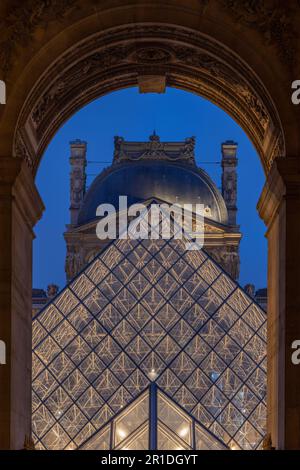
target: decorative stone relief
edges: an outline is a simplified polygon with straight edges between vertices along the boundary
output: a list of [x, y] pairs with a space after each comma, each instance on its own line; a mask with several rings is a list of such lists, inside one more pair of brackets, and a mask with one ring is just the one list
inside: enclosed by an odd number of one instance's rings
[[86, 150], [87, 146], [85, 142], [78, 139], [71, 142], [70, 145], [71, 156], [70, 157], [71, 170], [70, 177], [70, 222], [73, 226], [77, 224], [78, 215], [85, 195], [86, 189], [86, 167], [87, 163], [86, 156]]
[[228, 273], [236, 280], [239, 278], [240, 271], [240, 267], [239, 246], [220, 246], [222, 247], [205, 248], [206, 251], [211, 255], [214, 260], [222, 266], [224, 270]]
[[236, 84], [235, 89], [238, 96], [242, 96], [245, 101], [251, 110], [256, 116], [264, 129], [266, 129], [268, 125], [269, 121], [269, 117], [265, 107], [261, 101], [250, 89], [247, 85]]
[[223, 196], [227, 206], [232, 206], [236, 204], [237, 194], [237, 176], [235, 171], [234, 169], [231, 171], [226, 173], [226, 179], [224, 182], [224, 192]]
[[0, 41], [0, 68], [5, 75], [11, 66], [12, 60], [15, 50], [19, 46], [24, 46], [28, 45], [33, 36], [34, 32], [38, 26], [47, 26], [52, 20], [59, 20], [67, 14], [72, 7], [74, 7], [78, 0], [49, 0], [45, 1], [35, 0], [24, 0], [21, 2], [13, 2], [6, 15], [4, 20], [0, 23], [0, 29], [7, 33], [3, 35], [4, 39]]
[[78, 274], [83, 267], [84, 263], [83, 255], [82, 250], [80, 247], [76, 246], [67, 246], [67, 252], [65, 264], [65, 270], [67, 278], [68, 281], [73, 278], [76, 274]]
[[34, 164], [33, 159], [29, 152], [28, 148], [25, 144], [20, 131], [17, 131], [17, 136], [15, 140], [14, 153], [15, 156], [24, 159], [30, 169], [33, 169]]
[[294, 65], [297, 55], [296, 46], [297, 35], [293, 23], [293, 12], [286, 2], [276, 2], [276, 6], [269, 2], [248, 0], [244, 1], [238, 0], [222, 0], [223, 8], [235, 16], [236, 20], [240, 23], [257, 31], [263, 36], [264, 42], [269, 45], [274, 45], [281, 60], [290, 66]]
[[143, 159], [178, 161], [183, 161], [194, 164], [195, 160], [194, 150], [195, 148], [195, 137], [186, 138], [183, 142], [161, 142], [159, 136], [154, 132], [149, 138], [148, 142], [126, 142], [123, 137], [116, 136], [114, 141], [115, 145], [114, 154], [114, 163], [119, 163], [123, 161], [137, 161]]

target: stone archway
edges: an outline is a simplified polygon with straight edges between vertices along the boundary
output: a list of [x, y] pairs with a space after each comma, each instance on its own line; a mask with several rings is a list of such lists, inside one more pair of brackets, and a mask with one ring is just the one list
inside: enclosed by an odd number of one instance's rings
[[147, 81], [148, 91], [155, 91], [159, 80], [163, 89], [164, 85], [180, 88], [197, 94], [208, 99], [221, 107], [243, 127], [257, 149], [266, 172], [268, 172], [274, 159], [285, 154], [284, 136], [278, 114], [267, 91], [255, 73], [245, 62], [215, 40], [200, 33], [195, 33], [188, 29], [170, 25], [145, 23], [123, 26], [93, 35], [65, 52], [45, 71], [27, 98], [19, 117], [14, 135], [13, 154], [24, 158], [34, 173], [45, 148], [58, 128], [77, 110], [88, 102], [107, 93], [126, 87], [139, 85], [143, 89], [143, 81]]
[[[297, 314], [300, 304], [297, 281], [300, 276], [300, 256], [297, 251], [300, 228], [296, 217], [300, 208], [299, 173], [299, 137], [298, 112], [290, 101], [290, 84], [296, 67], [294, 55], [285, 51], [295, 51], [298, 39], [291, 16], [286, 22], [280, 20], [286, 8], [279, 5], [273, 15], [273, 6], [260, 6], [233, 1], [217, 0], [186, 1], [180, 0], [157, 0], [151, 4], [133, 0], [106, 2], [71, 0], [61, 2], [51, 1], [42, 4], [37, 0], [28, 0], [23, 8], [7, 9], [8, 21], [7, 38], [0, 42], [3, 76], [6, 81], [8, 93], [7, 105], [1, 111], [0, 141], [1, 225], [1, 298], [0, 305], [4, 320], [0, 328], [1, 339], [6, 341], [8, 363], [0, 372], [4, 386], [1, 390], [0, 411], [1, 424], [0, 447], [21, 448], [30, 434], [31, 276], [31, 260], [32, 228], [42, 213], [43, 206], [33, 182], [43, 152], [58, 128], [79, 108], [93, 99], [111, 91], [130, 86], [174, 86], [199, 94], [223, 108], [241, 125], [255, 145], [268, 178], [258, 209], [269, 228], [269, 346], [268, 424], [273, 444], [278, 448], [300, 448], [300, 436], [293, 431], [300, 428], [300, 380], [289, 360], [290, 341], [300, 335], [300, 324]], [[28, 25], [23, 25], [27, 13]]]

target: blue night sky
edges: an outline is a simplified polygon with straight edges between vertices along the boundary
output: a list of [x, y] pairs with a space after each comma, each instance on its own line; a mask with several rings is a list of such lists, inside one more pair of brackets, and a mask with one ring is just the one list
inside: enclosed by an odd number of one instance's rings
[[135, 87], [110, 94], [97, 100], [86, 106], [73, 116], [57, 133], [46, 150], [37, 174], [36, 183], [46, 208], [42, 219], [35, 228], [36, 238], [34, 242], [33, 273], [33, 286], [37, 288], [46, 288], [49, 283], [56, 283], [61, 289], [65, 284], [64, 264], [65, 260], [65, 245], [63, 234], [66, 225], [69, 221], [69, 142], [77, 138], [88, 142], [88, 162], [102, 161], [106, 163], [89, 163], [87, 169], [89, 186], [97, 174], [112, 161], [115, 134], [123, 137], [127, 140], [147, 140], [155, 128], [161, 140], [180, 140], [192, 136], [196, 136], [196, 156], [197, 164], [206, 170], [219, 188], [221, 184], [221, 165], [202, 163], [220, 161], [221, 157], [220, 144], [227, 139], [238, 142], [238, 220], [243, 236], [241, 244], [241, 264], [240, 283], [243, 287], [248, 282], [254, 283], [257, 288], [266, 287], [267, 255], [267, 243], [264, 237], [265, 228], [256, 211], [256, 206], [264, 181], [263, 170], [255, 149], [243, 130], [223, 111], [208, 101], [187, 92], [168, 88], [164, 95], [151, 94], [141, 95]]

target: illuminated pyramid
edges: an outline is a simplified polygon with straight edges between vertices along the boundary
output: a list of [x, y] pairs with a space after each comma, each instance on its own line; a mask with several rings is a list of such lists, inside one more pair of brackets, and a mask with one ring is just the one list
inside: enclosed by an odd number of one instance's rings
[[[116, 416], [154, 383], [176, 404], [224, 444], [232, 448], [253, 449], [259, 447], [265, 434], [266, 418], [265, 392], [266, 384], [266, 314], [203, 250], [187, 251], [185, 241], [172, 238], [168, 240], [114, 240], [49, 304], [33, 320], [33, 430], [36, 447], [42, 449], [78, 448]], [[196, 447], [197, 443], [189, 442], [190, 447]]]

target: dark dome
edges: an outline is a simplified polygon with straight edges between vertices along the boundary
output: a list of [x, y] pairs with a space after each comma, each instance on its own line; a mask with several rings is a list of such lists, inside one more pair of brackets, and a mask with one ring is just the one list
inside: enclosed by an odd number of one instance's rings
[[118, 210], [119, 204], [119, 195], [124, 195], [128, 197], [128, 206], [135, 203], [145, 201], [152, 198], [156, 198], [171, 204], [177, 202], [181, 204], [191, 204], [202, 203], [211, 210], [207, 217], [217, 222], [224, 224], [228, 223], [227, 210], [223, 199], [219, 191], [208, 175], [202, 170], [193, 165], [182, 164], [165, 161], [144, 161], [115, 164], [105, 170], [94, 180], [85, 197], [78, 219], [78, 225], [82, 225], [96, 219], [96, 208], [103, 203], [113, 204]]

